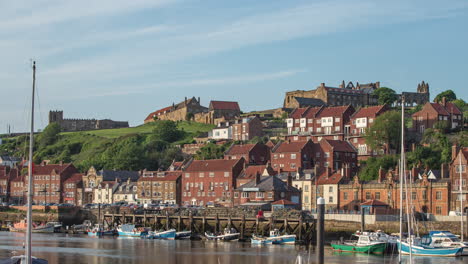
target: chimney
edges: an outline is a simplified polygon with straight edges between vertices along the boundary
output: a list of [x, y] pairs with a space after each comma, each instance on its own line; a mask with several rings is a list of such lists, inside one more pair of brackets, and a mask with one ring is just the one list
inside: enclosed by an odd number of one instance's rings
[[442, 104], [445, 108], [446, 106], [446, 97], [443, 97], [442, 100]]
[[187, 105], [187, 97], [185, 97], [184, 104], [186, 107]]
[[292, 178], [291, 173], [288, 173], [287, 181], [287, 185], [290, 186], [292, 186]]
[[256, 172], [255, 179], [255, 185], [258, 185], [259, 184], [261, 180], [261, 176], [259, 172]]
[[445, 178], [446, 168], [445, 163], [441, 163], [441, 169], [440, 167], [441, 171], [440, 173], [441, 179]]
[[321, 83], [320, 86], [321, 87], [325, 87], [325, 83]]
[[411, 170], [412, 176], [414, 180], [416, 180], [419, 172], [418, 168], [415, 166], [413, 166]]
[[380, 82], [379, 81], [375, 83], [376, 89], [379, 89], [380, 87]]
[[324, 168], [326, 169], [326, 173], [325, 176], [327, 180], [330, 176], [331, 172], [331, 168], [329, 167]]
[[198, 102], [200, 105], [200, 97], [198, 97]]
[[381, 183], [383, 178], [385, 177], [385, 171], [381, 168], [383, 167], [380, 167], [378, 173], [378, 182]]
[[452, 160], [454, 160], [457, 156], [458, 152], [458, 148], [456, 144], [453, 144], [452, 147]]

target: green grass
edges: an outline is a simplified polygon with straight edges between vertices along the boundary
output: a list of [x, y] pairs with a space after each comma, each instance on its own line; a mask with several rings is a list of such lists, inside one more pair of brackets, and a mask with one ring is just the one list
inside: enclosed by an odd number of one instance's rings
[[[154, 128], [155, 123], [149, 123], [138, 126], [126, 128], [112, 129], [95, 130], [78, 132], [64, 132], [60, 134], [65, 135], [74, 135], [79, 133], [93, 135], [105, 138], [116, 138], [131, 134], [148, 134], [152, 132]], [[192, 138], [201, 132], [207, 132], [214, 128], [214, 125], [205, 124], [185, 121], [180, 121], [182, 122], [178, 122], [178, 128], [190, 134]]]

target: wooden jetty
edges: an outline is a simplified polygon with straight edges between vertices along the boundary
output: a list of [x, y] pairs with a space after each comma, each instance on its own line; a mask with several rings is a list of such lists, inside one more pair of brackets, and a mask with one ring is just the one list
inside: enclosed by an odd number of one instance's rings
[[260, 218], [246, 218], [243, 214], [241, 217], [221, 216], [217, 214], [213, 216], [195, 216], [191, 215], [187, 216], [173, 215], [139, 214], [103, 214], [103, 221], [110, 226], [129, 223], [145, 226], [152, 227], [156, 230], [161, 229], [169, 229], [173, 228], [179, 231], [191, 231], [195, 234], [203, 234], [206, 232], [212, 232], [216, 233], [221, 231], [225, 228], [233, 228], [240, 233], [240, 239], [243, 240], [248, 238], [255, 234], [268, 236], [270, 230], [277, 228], [281, 233], [288, 234], [296, 234], [297, 240], [309, 244], [315, 237], [315, 220], [311, 220], [305, 221], [301, 218], [297, 219], [277, 219], [273, 217], [258, 219]]

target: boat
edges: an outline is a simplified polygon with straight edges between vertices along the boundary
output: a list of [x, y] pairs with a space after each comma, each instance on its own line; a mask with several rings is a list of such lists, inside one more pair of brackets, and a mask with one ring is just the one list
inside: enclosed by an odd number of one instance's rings
[[[32, 228], [31, 232], [36, 233], [54, 233], [55, 227], [55, 225], [47, 223], [48, 224], [42, 225], [36, 225], [32, 222]], [[23, 219], [9, 227], [10, 232], [27, 232], [27, 220]]]
[[88, 230], [87, 232], [88, 236], [98, 237], [107, 236], [112, 236], [116, 234], [115, 230], [105, 230], [102, 225], [97, 225], [93, 228]]
[[135, 225], [131, 224], [123, 224], [118, 227], [117, 230], [119, 236], [130, 237], [141, 237], [147, 234], [148, 234], [148, 230], [146, 228], [142, 227], [138, 227], [138, 229]]
[[251, 241], [252, 244], [266, 245], [273, 244], [279, 244], [277, 245], [286, 244], [295, 244], [296, 236], [297, 235], [281, 235], [278, 229], [275, 229], [271, 231], [269, 237], [265, 237], [253, 235]]
[[407, 255], [426, 256], [453, 257], [461, 255], [463, 248], [461, 247], [455, 247], [437, 248], [430, 246], [426, 246], [420, 243], [413, 241], [410, 243], [403, 241], [398, 240], [397, 244], [401, 254]]
[[176, 236], [176, 230], [174, 229], [169, 229], [171, 230], [157, 232], [153, 231], [149, 231], [148, 233], [143, 235], [143, 237], [150, 239], [162, 239], [171, 240], [175, 240]]
[[[32, 213], [33, 194], [34, 196], [33, 187], [33, 172], [34, 130], [34, 113], [35, 93], [36, 71], [36, 64], [34, 60], [32, 67], [33, 71], [32, 91], [31, 104], [31, 124], [29, 138], [29, 153], [27, 185], [27, 215], [25, 223], [26, 229], [25, 250], [25, 254], [20, 256], [14, 256], [8, 259], [2, 261], [2, 263], [11, 263], [46, 264], [49, 262], [47, 260], [38, 258], [32, 256], [32, 234], [33, 230]], [[53, 225], [52, 227], [52, 233], [53, 231]]]
[[331, 243], [332, 249], [342, 252], [367, 253], [368, 254], [383, 254], [385, 251], [387, 243], [386, 242], [376, 241], [371, 240], [369, 235], [363, 235], [353, 234], [353, 236], [358, 238], [357, 240], [335, 241]]
[[225, 228], [223, 233], [219, 234], [214, 234], [206, 232], [205, 233], [205, 237], [207, 240], [220, 241], [231, 241], [238, 240], [240, 233], [236, 232], [236, 230], [232, 228], [231, 229], [227, 228]]
[[447, 248], [462, 247], [462, 251], [459, 255], [468, 256], [468, 242], [462, 242], [459, 237], [458, 237], [449, 231], [430, 231], [428, 235], [422, 237], [421, 243], [424, 245], [435, 248]]
[[176, 232], [176, 237], [174, 238], [179, 239], [190, 239], [190, 238], [192, 234], [192, 232], [190, 231], [182, 231], [180, 232]]

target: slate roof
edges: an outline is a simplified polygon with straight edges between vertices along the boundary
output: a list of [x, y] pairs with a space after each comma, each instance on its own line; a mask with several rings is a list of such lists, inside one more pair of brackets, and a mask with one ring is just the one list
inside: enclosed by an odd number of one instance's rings
[[[123, 182], [119, 184], [118, 185], [113, 193], [116, 194], [133, 194], [137, 192], [138, 191], [133, 191], [133, 187], [137, 186], [136, 183], [131, 183], [133, 182], [127, 183], [128, 182]], [[127, 192], [127, 188], [128, 186], [129, 190]], [[119, 187], [122, 187], [122, 190], [120, 190], [121, 188]]]
[[300, 192], [297, 188], [290, 186], [287, 185], [287, 183], [283, 181], [279, 178], [275, 176], [262, 176], [261, 175], [259, 184], [255, 184], [255, 180], [253, 180], [243, 185], [236, 189], [237, 190], [242, 191], [246, 188], [258, 188], [260, 192], [261, 191], [271, 191], [292, 192]]
[[227, 171], [231, 170], [231, 168], [239, 162], [240, 162], [240, 159], [225, 160], [223, 159], [216, 159], [214, 160], [193, 160], [190, 164], [186, 169], [186, 171]]
[[384, 105], [379, 105], [377, 106], [363, 107], [353, 114], [351, 118], [356, 118], [371, 117], [375, 117], [382, 112], [386, 110], [386, 106]]
[[321, 106], [326, 105], [325, 102], [320, 99], [313, 98], [299, 97], [294, 97], [294, 99], [298, 102], [301, 107], [306, 106]]
[[103, 176], [103, 181], [116, 181], [114, 180], [118, 179], [121, 181], [126, 181], [130, 178], [131, 181], [137, 181], [139, 177], [139, 172], [137, 171], [123, 171], [105, 170], [101, 170], [97, 172], [97, 175], [102, 176]]
[[235, 110], [240, 111], [240, 108], [237, 102], [227, 101], [211, 101], [210, 103], [209, 110]]
[[22, 159], [17, 157], [8, 156], [4, 155], [1, 155], [0, 158], [3, 162], [4, 161], [19, 162], [23, 160]]

